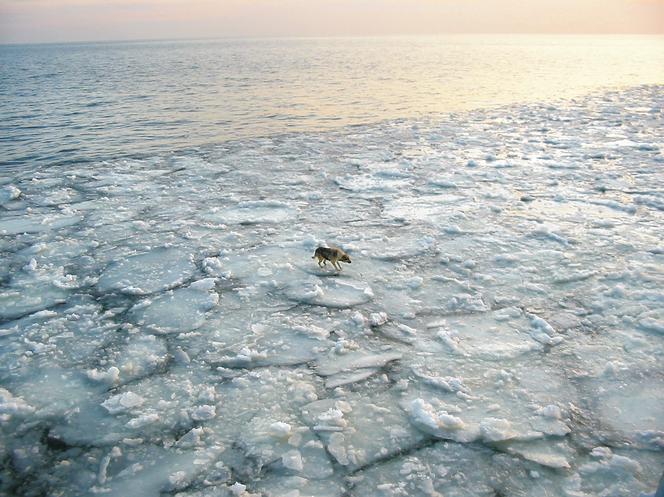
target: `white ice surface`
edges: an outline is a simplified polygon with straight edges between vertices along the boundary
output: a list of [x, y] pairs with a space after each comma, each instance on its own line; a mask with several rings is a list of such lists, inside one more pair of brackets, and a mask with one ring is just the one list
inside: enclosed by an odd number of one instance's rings
[[[117, 160], [3, 174], [0, 203], [0, 495], [97, 495], [151, 497], [311, 496], [332, 497], [472, 496], [577, 497], [652, 495], [664, 469], [664, 312], [663, 88], [641, 87], [569, 101], [471, 112], [439, 119], [399, 120], [323, 133], [302, 133], [233, 142], [151, 158]], [[311, 259], [317, 246], [340, 245], [353, 260], [340, 271]]]
[[140, 295], [153, 293], [169, 289], [181, 284], [193, 275], [195, 268], [189, 253], [173, 248], [159, 248], [143, 254], [135, 255], [114, 263], [107, 267], [100, 276], [98, 283], [99, 292], [107, 292], [115, 290], [128, 294]]

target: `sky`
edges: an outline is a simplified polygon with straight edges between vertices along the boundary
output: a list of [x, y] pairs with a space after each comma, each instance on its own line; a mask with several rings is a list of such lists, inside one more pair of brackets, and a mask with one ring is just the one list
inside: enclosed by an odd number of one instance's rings
[[235, 37], [332, 36], [360, 36], [418, 34], [483, 33], [611, 33], [664, 34], [664, 0], [103, 0], [0, 0], [0, 43], [15, 43]]

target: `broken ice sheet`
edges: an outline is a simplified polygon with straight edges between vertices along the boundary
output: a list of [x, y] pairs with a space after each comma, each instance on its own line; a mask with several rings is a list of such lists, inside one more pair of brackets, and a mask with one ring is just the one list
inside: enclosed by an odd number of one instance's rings
[[352, 307], [369, 302], [373, 298], [374, 294], [372, 288], [364, 282], [348, 280], [338, 281], [327, 278], [323, 280], [316, 278], [310, 278], [304, 281], [294, 281], [286, 287], [285, 293], [288, 299], [295, 301], [313, 305], [317, 305], [334, 308], [343, 308]]
[[129, 312], [129, 316], [139, 324], [157, 333], [174, 333], [190, 331], [199, 328], [205, 321], [207, 312], [214, 308], [218, 303], [219, 297], [215, 291], [215, 279], [210, 278], [197, 281], [187, 287], [169, 291], [151, 299], [136, 304]]
[[[325, 133], [289, 133], [142, 158], [84, 162], [20, 173], [4, 171], [0, 191], [0, 347], [2, 451], [10, 465], [0, 479], [0, 493], [87, 495], [94, 493], [199, 496], [268, 493], [341, 496], [466, 495], [580, 496], [653, 494], [662, 471], [661, 378], [662, 268], [661, 194], [654, 186], [660, 175], [661, 89], [641, 87], [566, 102], [474, 111], [449, 120], [399, 120]], [[338, 273], [311, 260], [315, 247], [336, 243], [348, 250], [353, 261]]]
[[221, 224], [241, 224], [246, 225], [262, 223], [279, 223], [291, 220], [297, 215], [297, 209], [292, 207], [288, 203], [273, 201], [242, 201], [233, 207], [222, 209], [213, 209], [208, 213], [202, 216], [204, 220]]
[[[573, 392], [554, 365], [538, 363], [534, 361], [503, 364], [504, 370], [487, 370], [485, 361], [481, 359], [464, 359], [441, 363], [433, 356], [423, 356], [419, 367], [413, 368], [412, 386], [401, 396], [400, 403], [414, 426], [425, 433], [439, 438], [461, 442], [481, 441], [489, 445], [509, 441], [528, 441], [551, 437], [565, 437], [571, 430], [569, 416], [558, 404], [559, 395], [573, 396]], [[464, 361], [464, 376], [458, 376], [459, 361]]]
[[172, 248], [159, 248], [147, 253], [135, 255], [111, 264], [102, 273], [97, 284], [100, 291], [107, 292], [114, 290], [133, 295], [139, 295], [148, 294], [169, 289], [181, 284], [193, 275], [195, 268], [190, 254], [180, 249]]
[[528, 334], [530, 327], [521, 310], [517, 308], [508, 308], [498, 311], [459, 317], [453, 316], [447, 317], [441, 320], [429, 322], [428, 327], [436, 330], [436, 337], [453, 352], [465, 356], [475, 356], [485, 359], [498, 361], [513, 358], [541, 348]]
[[645, 447], [660, 451], [664, 449], [664, 420], [661, 414], [664, 409], [664, 399], [655, 392], [661, 392], [664, 387], [664, 378], [659, 370], [655, 371], [613, 372], [594, 378], [589, 378], [582, 382], [583, 389], [595, 392], [587, 400], [589, 407], [595, 411], [597, 418], [601, 423], [600, 432], [619, 446], [624, 445]]
[[8, 285], [0, 288], [0, 319], [4, 320], [13, 319], [52, 307], [58, 304], [66, 302], [70, 289], [78, 286], [75, 276], [66, 274], [62, 266], [57, 267], [40, 265], [33, 259], [34, 263], [30, 263], [12, 277]]
[[398, 352], [390, 352], [371, 354], [360, 352], [352, 352], [339, 355], [335, 353], [330, 353], [326, 356], [322, 357], [317, 361], [316, 370], [319, 375], [326, 377], [326, 388], [333, 388], [365, 379], [375, 374], [388, 363], [401, 359], [402, 354]]
[[340, 465], [355, 469], [372, 464], [416, 445], [425, 439], [424, 435], [410, 426], [404, 413], [396, 403], [398, 392], [387, 391], [373, 395], [353, 394], [338, 400], [330, 398], [317, 401], [302, 407], [302, 415], [311, 428], [323, 441], [328, 451]]

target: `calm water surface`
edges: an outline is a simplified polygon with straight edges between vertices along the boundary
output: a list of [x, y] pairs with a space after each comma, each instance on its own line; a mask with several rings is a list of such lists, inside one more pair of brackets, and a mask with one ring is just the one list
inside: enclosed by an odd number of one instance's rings
[[425, 37], [192, 41], [89, 44], [0, 46], [0, 163], [5, 169], [121, 157], [127, 155], [147, 155], [226, 140], [292, 131], [307, 131], [400, 118], [407, 118], [487, 106], [570, 97], [593, 91], [664, 82], [664, 37], [628, 36], [601, 37], [585, 36], [455, 36]]

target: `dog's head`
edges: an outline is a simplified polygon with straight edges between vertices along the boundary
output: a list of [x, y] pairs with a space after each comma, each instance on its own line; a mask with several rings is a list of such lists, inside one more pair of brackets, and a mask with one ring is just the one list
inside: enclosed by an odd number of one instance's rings
[[343, 254], [341, 258], [340, 257], [340, 261], [348, 263], [350, 263], [352, 262], [350, 258], [347, 254]]

